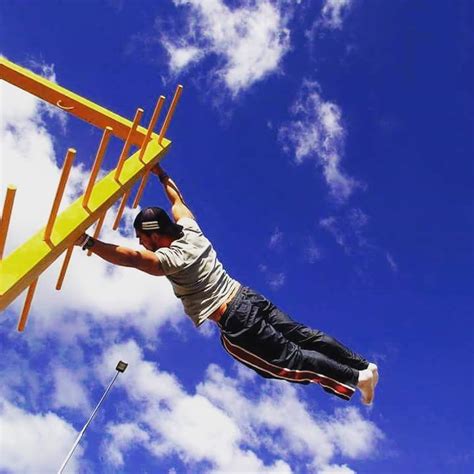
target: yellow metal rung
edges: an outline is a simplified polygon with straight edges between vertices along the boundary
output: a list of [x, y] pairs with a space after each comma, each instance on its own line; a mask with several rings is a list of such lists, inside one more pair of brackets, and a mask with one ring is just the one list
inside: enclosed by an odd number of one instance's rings
[[6, 241], [10, 220], [16, 192], [16, 187], [11, 185], [10, 184], [7, 188], [1, 220], [0, 225], [0, 261], [2, 260]]
[[17, 328], [19, 332], [23, 331], [26, 325], [32, 301], [36, 288], [38, 282], [37, 278], [30, 286], [27, 293], [24, 305], [19, 321]]

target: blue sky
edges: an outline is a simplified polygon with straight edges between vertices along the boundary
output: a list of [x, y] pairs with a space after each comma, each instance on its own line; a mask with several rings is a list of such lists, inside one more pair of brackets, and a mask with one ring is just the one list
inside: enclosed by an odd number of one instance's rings
[[[259, 379], [226, 356], [211, 323], [197, 332], [182, 312], [166, 280], [112, 267], [76, 251], [61, 294], [54, 290], [59, 261], [41, 277], [26, 333], [15, 333], [23, 295], [1, 317], [0, 472], [50, 472], [58, 467], [121, 358], [129, 362], [71, 464], [71, 472], [181, 472], [229, 471], [351, 473], [465, 473], [473, 471], [472, 240], [473, 233], [472, 2], [368, 2], [360, 0], [225, 2], [221, 0], [26, 2], [0, 2], [0, 53], [12, 61], [47, 76], [63, 86], [131, 119], [137, 107], [145, 108], [144, 124], [148, 123], [157, 97], [163, 93], [169, 101], [178, 83], [185, 89], [168, 134], [174, 145], [162, 164], [177, 183], [231, 276], [263, 293], [296, 319], [327, 332], [379, 364], [381, 377], [373, 409], [327, 396], [318, 386], [297, 386]], [[1, 84], [2, 203], [6, 184], [17, 184], [18, 192], [7, 244], [7, 254], [45, 223], [66, 149], [72, 145], [78, 152], [64, 206], [81, 193], [102, 133]], [[136, 210], [127, 209], [119, 233], [111, 232], [112, 212], [102, 233], [102, 239], [137, 247], [130, 225]], [[140, 205], [167, 205], [159, 185], [151, 180]], [[105, 158], [104, 169], [114, 168], [121, 146], [114, 141]]]

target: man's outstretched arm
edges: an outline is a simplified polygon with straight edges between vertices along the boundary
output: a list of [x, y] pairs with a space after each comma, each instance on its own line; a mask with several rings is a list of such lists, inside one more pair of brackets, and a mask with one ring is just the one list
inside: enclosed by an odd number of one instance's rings
[[93, 238], [84, 233], [74, 244], [82, 247], [87, 243], [86, 248], [108, 262], [116, 265], [136, 268], [152, 275], [159, 276], [164, 275], [159, 259], [153, 252], [145, 250], [139, 251], [125, 247], [107, 243]]
[[151, 172], [157, 175], [164, 188], [165, 193], [171, 204], [171, 210], [174, 219], [176, 223], [180, 218], [187, 217], [195, 219], [194, 215], [186, 205], [183, 197], [175, 182], [169, 177], [159, 164], [156, 164], [151, 170]]

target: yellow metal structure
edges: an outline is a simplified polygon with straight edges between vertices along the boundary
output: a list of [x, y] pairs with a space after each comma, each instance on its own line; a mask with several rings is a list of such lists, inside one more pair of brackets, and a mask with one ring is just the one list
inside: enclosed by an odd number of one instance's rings
[[[0, 56], [0, 78], [104, 130], [102, 139], [85, 193], [61, 213], [57, 214], [75, 151], [70, 149], [66, 157], [61, 178], [47, 225], [5, 258], [0, 260], [0, 311], [4, 309], [28, 287], [28, 291], [18, 327], [19, 332], [24, 329], [35, 289], [40, 275], [64, 252], [66, 257], [60, 272], [57, 289], [61, 288], [72, 252], [74, 243], [92, 224], [97, 223], [96, 232], [100, 231], [106, 211], [120, 199], [121, 203], [113, 229], [117, 228], [126, 202], [135, 183], [141, 179], [140, 196], [147, 177], [152, 166], [161, 160], [169, 149], [171, 141], [164, 137], [182, 90], [182, 86], [178, 86], [159, 135], [153, 131], [165, 98], [159, 97], [148, 130], [138, 124], [144, 110], [138, 109], [132, 122], [72, 92], [5, 59]], [[125, 142], [116, 168], [100, 180], [96, 182], [100, 164], [111, 133]], [[0, 223], [0, 243], [3, 250], [13, 205], [14, 187], [10, 186], [6, 198]], [[128, 153], [132, 145], [139, 146], [138, 150], [129, 157]]]
[[[132, 123], [128, 120], [64, 88], [13, 63], [0, 56], [0, 78], [71, 114], [101, 129], [105, 129], [108, 126], [114, 130], [114, 135], [121, 139], [126, 140], [130, 130]], [[139, 127], [133, 132], [132, 141], [133, 145], [141, 146], [147, 131], [144, 127]]]

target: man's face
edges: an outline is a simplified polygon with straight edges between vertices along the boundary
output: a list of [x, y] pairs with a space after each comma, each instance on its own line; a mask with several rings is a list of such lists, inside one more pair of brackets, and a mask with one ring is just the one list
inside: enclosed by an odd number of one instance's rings
[[148, 250], [152, 251], [156, 251], [159, 247], [157, 247], [154, 241], [154, 234], [148, 235], [143, 232], [139, 230], [136, 231], [136, 236], [139, 240], [139, 243]]
[[160, 248], [169, 246], [168, 238], [157, 233], [155, 233], [148, 235], [143, 232], [139, 230], [136, 230], [136, 236], [139, 240], [139, 243], [148, 250], [154, 252]]

